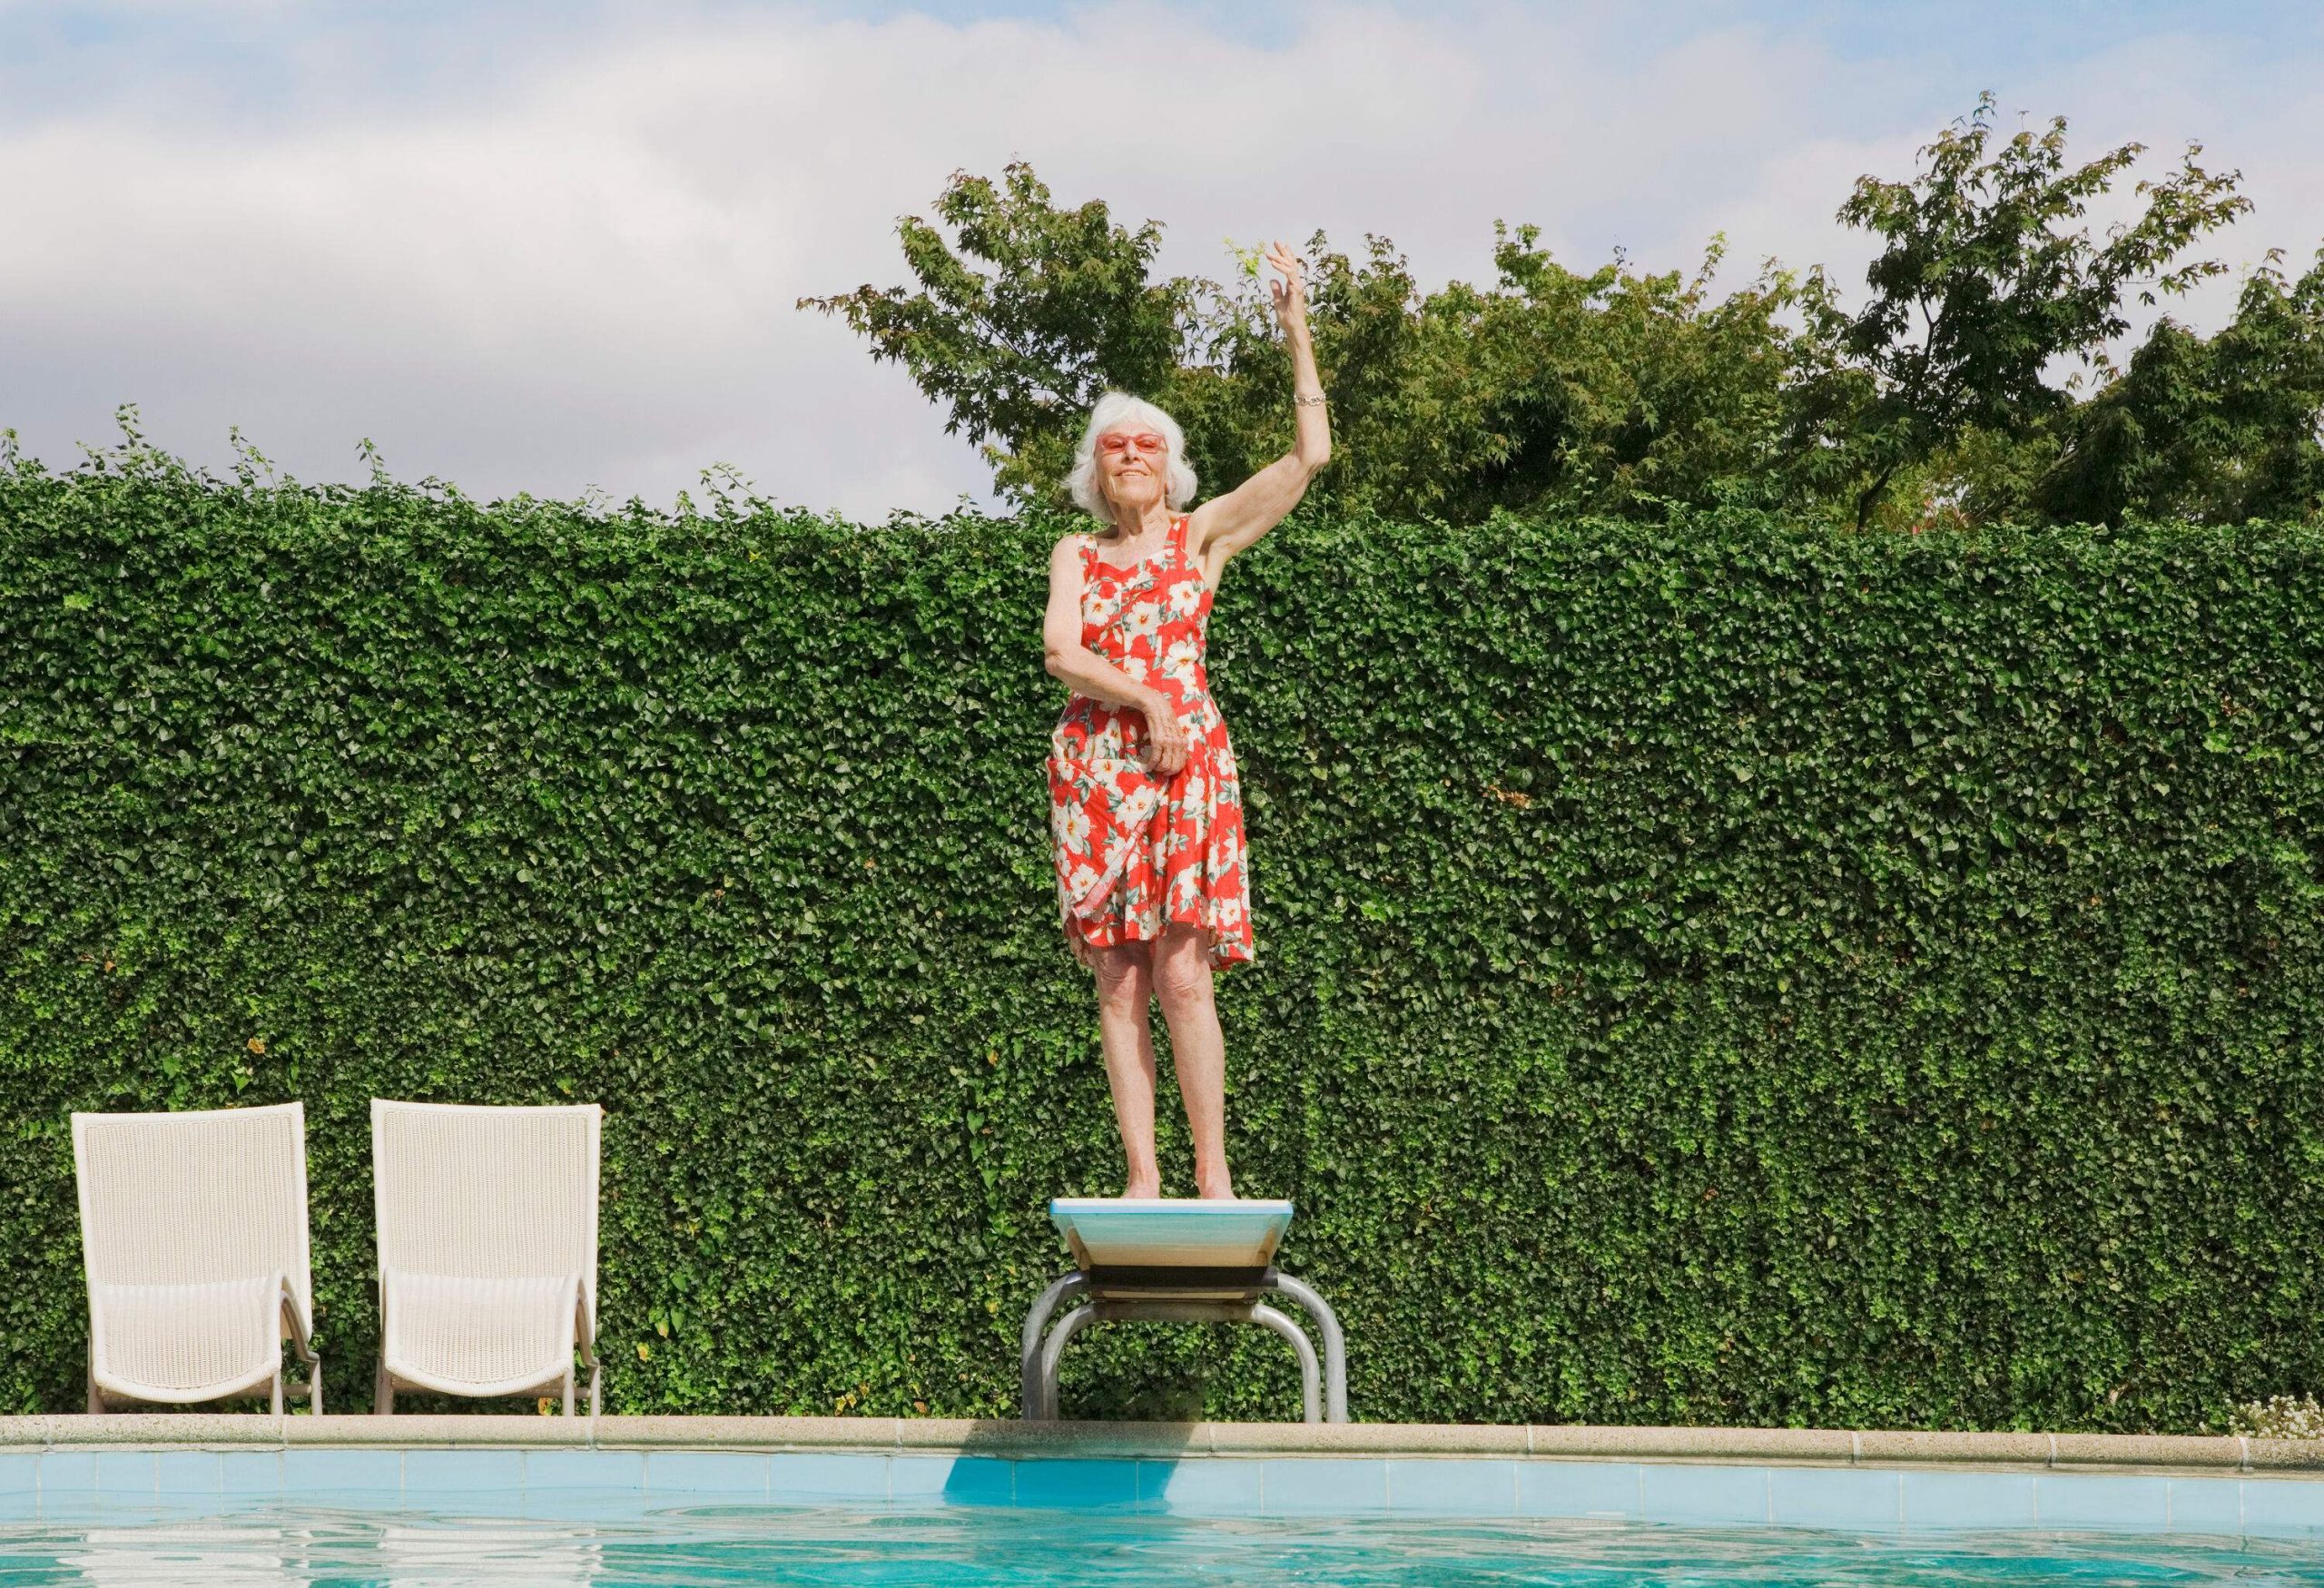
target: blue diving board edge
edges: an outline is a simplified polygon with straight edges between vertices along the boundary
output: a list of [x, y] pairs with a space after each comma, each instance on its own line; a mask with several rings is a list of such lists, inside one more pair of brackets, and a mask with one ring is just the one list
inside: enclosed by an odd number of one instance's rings
[[1294, 1204], [1285, 1199], [1217, 1200], [1159, 1198], [1146, 1199], [1059, 1198], [1049, 1203], [1050, 1218], [1080, 1266], [1135, 1267], [1263, 1267], [1270, 1264], [1294, 1214]]

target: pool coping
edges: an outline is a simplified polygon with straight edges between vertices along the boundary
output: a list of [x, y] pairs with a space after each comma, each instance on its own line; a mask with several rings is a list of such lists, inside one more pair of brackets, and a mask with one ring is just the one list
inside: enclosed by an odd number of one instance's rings
[[2294, 1476], [2324, 1475], [2324, 1442], [2231, 1436], [1600, 1425], [1058, 1422], [976, 1419], [786, 1416], [535, 1416], [520, 1415], [325, 1415], [164, 1412], [0, 1417], [0, 1452], [301, 1448], [665, 1450], [894, 1454], [1037, 1459], [1169, 1459], [1245, 1456], [1488, 1457], [1529, 1460], [1887, 1468], [1915, 1467]]

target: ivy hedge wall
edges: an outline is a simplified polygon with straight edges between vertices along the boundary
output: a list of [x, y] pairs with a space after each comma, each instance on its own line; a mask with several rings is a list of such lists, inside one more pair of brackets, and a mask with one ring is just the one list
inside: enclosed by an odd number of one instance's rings
[[[1239, 1183], [1300, 1203], [1285, 1260], [1336, 1300], [1349, 1328], [1352, 1404], [1360, 1418], [2194, 1429], [2245, 1398], [2324, 1383], [2324, 536], [2292, 527], [1859, 538], [1735, 513], [1665, 525], [1503, 522], [1475, 529], [1295, 520], [1229, 570], [1214, 622], [1213, 680], [1244, 760], [1260, 959], [1221, 981]], [[367, 1405], [371, 1350], [369, 1098], [606, 1103], [603, 1278], [609, 1410], [1013, 1415], [1016, 1327], [1062, 1258], [1043, 1203], [1118, 1183], [1089, 982], [1061, 948], [1049, 890], [1042, 755], [1061, 696], [1038, 654], [1049, 522], [956, 518], [864, 528], [719, 498], [671, 513], [205, 478], [136, 449], [63, 473], [0, 469], [0, 1412], [77, 1407], [84, 1335], [67, 1112], [306, 1100], [321, 1328], [336, 1406]], [[1068, 1358], [1068, 1414], [1282, 1415], [1296, 1404], [1289, 1356], [1256, 1331], [1105, 1330]], [[1166, 1127], [1166, 1167], [1187, 1188], [1183, 1122]]]

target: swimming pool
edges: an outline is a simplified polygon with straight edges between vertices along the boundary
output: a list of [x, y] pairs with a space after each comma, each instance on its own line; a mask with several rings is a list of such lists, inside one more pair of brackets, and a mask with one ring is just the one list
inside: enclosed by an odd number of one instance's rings
[[[1064, 1429], [1028, 1448], [991, 1434], [994, 1449], [760, 1449], [668, 1448], [684, 1430], [661, 1429], [656, 1448], [367, 1447], [355, 1444], [369, 1419], [322, 1419], [352, 1427], [337, 1445], [197, 1449], [80, 1445], [0, 1447], [0, 1588], [38, 1583], [582, 1583], [665, 1587], [746, 1583], [1058, 1585], [1199, 1582], [1339, 1584], [1952, 1583], [2324, 1583], [2324, 1480], [2228, 1469], [2058, 1470], [2048, 1463], [1855, 1465], [1404, 1454], [1059, 1454], [1114, 1445], [1168, 1448], [1156, 1434]], [[394, 1435], [423, 1441], [455, 1422], [507, 1442], [530, 1419], [415, 1419]]]
[[1786, 1530], [1695, 1529], [1620, 1522], [1502, 1521], [1456, 1524], [1390, 1518], [1214, 1519], [1034, 1510], [682, 1507], [600, 1520], [461, 1519], [440, 1513], [300, 1506], [270, 1506], [201, 1520], [151, 1518], [0, 1526], [0, 1584], [307, 1584], [590, 1583], [608, 1588], [706, 1588], [713, 1584], [1007, 1584], [1016, 1588], [1209, 1583], [1457, 1588], [1469, 1584], [1878, 1584], [1886, 1588], [2041, 1581], [2056, 1584], [2324, 1583], [2324, 1564], [2314, 1547], [2287, 1540], [2135, 1539], [2108, 1534], [1957, 1534], [1930, 1540]]

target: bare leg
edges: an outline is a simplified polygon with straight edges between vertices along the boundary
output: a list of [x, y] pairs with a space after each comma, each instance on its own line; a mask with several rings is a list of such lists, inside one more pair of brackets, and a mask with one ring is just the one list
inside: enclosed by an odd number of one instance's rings
[[1094, 951], [1099, 1006], [1100, 1034], [1112, 1100], [1127, 1161], [1124, 1197], [1146, 1198], [1159, 1196], [1159, 1176], [1155, 1146], [1154, 1101], [1157, 1062], [1150, 1027], [1149, 1008], [1153, 994], [1150, 951], [1146, 943], [1131, 942]]
[[1205, 1198], [1231, 1198], [1234, 1195], [1224, 1147], [1224, 1043], [1213, 998], [1213, 980], [1203, 933], [1188, 927], [1170, 927], [1154, 950], [1152, 976], [1171, 1034], [1175, 1065], [1194, 1143], [1197, 1191]]

